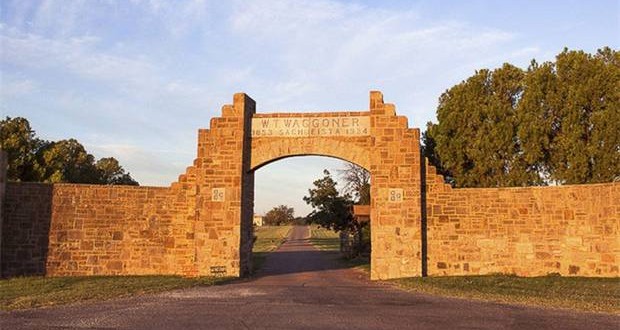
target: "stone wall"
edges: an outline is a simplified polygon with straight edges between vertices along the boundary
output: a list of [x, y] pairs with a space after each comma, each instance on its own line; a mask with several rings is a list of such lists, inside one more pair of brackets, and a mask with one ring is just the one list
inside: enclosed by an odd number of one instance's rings
[[3, 276], [42, 274], [53, 276], [64, 275], [164, 274], [189, 274], [194, 268], [193, 223], [183, 219], [186, 207], [184, 196], [173, 193], [179, 189], [145, 187], [27, 183], [8, 183], [5, 204], [6, 212], [3, 227], [4, 237], [2, 249]]
[[421, 224], [420, 199], [421, 195], [420, 176], [420, 139], [419, 129], [409, 128], [407, 118], [403, 116], [397, 116], [395, 105], [383, 102], [383, 95], [379, 92], [371, 92], [370, 101], [372, 146], [370, 150], [371, 196], [371, 279], [387, 279], [422, 275]]
[[[250, 135], [250, 122], [254, 109], [254, 101], [242, 93], [234, 95], [233, 104], [222, 107], [222, 116], [211, 119], [209, 129], [199, 129], [197, 159], [170, 187], [139, 187], [65, 184], [9, 183], [5, 200], [0, 203], [6, 211], [2, 213], [4, 231], [1, 251], [4, 276], [43, 274], [54, 276], [79, 275], [160, 274], [243, 276], [251, 267], [253, 196], [253, 173], [250, 169]], [[214, 194], [217, 190], [223, 194], [217, 198]]]
[[41, 275], [46, 273], [46, 265], [48, 249], [50, 221], [51, 223], [52, 186], [47, 184], [31, 183], [7, 183], [6, 188], [6, 196], [3, 207], [2, 252], [2, 276], [29, 275]]
[[557, 273], [563, 275], [588, 276], [617, 276], [620, 252], [620, 183], [512, 188], [482, 188], [454, 189], [443, 183], [443, 177], [436, 175], [433, 166], [427, 166], [427, 196], [428, 275], [470, 275], [504, 273], [526, 276], [536, 276]]
[[196, 182], [197, 196], [196, 215], [196, 256], [197, 274], [204, 275], [215, 274], [233, 276], [244, 276], [251, 268], [251, 259], [253, 204], [254, 176], [250, 169], [250, 122], [255, 109], [255, 102], [244, 93], [236, 93], [233, 99], [233, 104], [222, 106], [222, 117], [211, 118], [209, 129], [200, 130], [199, 134], [198, 157], [192, 170], [194, 177], [187, 180]]
[[[255, 102], [243, 93], [234, 94], [233, 104], [222, 106], [222, 116], [212, 119], [208, 129], [199, 129], [197, 157], [175, 183], [164, 188], [64, 184], [6, 183], [6, 194], [2, 194], [4, 182], [0, 172], [1, 272], [4, 276], [36, 274], [52, 275], [177, 274], [192, 276], [216, 275], [243, 276], [251, 269], [254, 170], [281, 158], [304, 155], [321, 155], [340, 158], [364, 167], [371, 172], [371, 280], [412, 276], [511, 273], [528, 276], [558, 273], [564, 275], [617, 276], [620, 250], [620, 183], [574, 186], [484, 189], [451, 189], [433, 169], [420, 160], [420, 130], [408, 127], [407, 117], [396, 115], [395, 105], [384, 103], [381, 92], [371, 92], [369, 111], [283, 114], [256, 114]], [[262, 133], [252, 136], [252, 118], [261, 123], [273, 121], [276, 125], [283, 118], [302, 123], [325, 121], [344, 128], [344, 123], [358, 121], [360, 130], [324, 134], [294, 133], [306, 136], [285, 136]]]

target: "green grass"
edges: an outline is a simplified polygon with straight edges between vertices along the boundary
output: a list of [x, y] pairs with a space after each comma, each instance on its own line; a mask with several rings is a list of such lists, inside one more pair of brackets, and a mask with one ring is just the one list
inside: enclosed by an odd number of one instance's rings
[[255, 228], [256, 241], [254, 242], [253, 251], [253, 263], [252, 272], [255, 272], [262, 267], [263, 264], [268, 253], [278, 248], [286, 239], [292, 229], [292, 226], [263, 226]]
[[253, 247], [253, 252], [269, 252], [274, 250], [278, 248], [284, 241], [288, 236], [291, 230], [292, 230], [292, 226], [263, 226], [255, 228], [256, 240]]
[[[314, 226], [311, 229], [311, 236], [310, 240], [313, 245], [320, 250], [324, 251], [339, 252], [340, 250], [340, 239], [339, 234], [331, 230]], [[349, 259], [344, 256], [340, 256], [340, 260], [343, 266], [347, 268], [354, 268], [362, 270], [366, 272], [370, 272], [370, 261], [368, 256], [359, 256], [352, 259]]]
[[413, 291], [447, 296], [468, 298], [508, 303], [512, 303], [559, 308], [563, 308], [620, 314], [620, 278], [596, 278], [551, 276], [535, 277], [521, 277], [506, 275], [487, 275], [485, 276], [463, 276], [410, 278], [391, 280], [389, 281], [403, 288]]
[[186, 278], [178, 276], [84, 276], [80, 277], [22, 277], [0, 280], [0, 310], [8, 310], [30, 308], [96, 300], [102, 300], [139, 294], [163, 292], [168, 290], [198, 286], [207, 286], [222, 282], [228, 279], [208, 277]]
[[316, 226], [311, 226], [311, 235], [310, 242], [317, 248], [321, 250], [328, 251], [340, 251], [340, 241], [339, 234], [334, 231]]
[[343, 258], [345, 263], [349, 268], [353, 268], [361, 270], [366, 273], [370, 274], [370, 257], [368, 256], [359, 256], [352, 259], [349, 259]]

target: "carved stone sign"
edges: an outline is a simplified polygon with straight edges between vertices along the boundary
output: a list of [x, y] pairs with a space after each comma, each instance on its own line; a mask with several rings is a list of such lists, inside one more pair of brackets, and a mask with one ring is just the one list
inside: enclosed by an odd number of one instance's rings
[[252, 118], [252, 137], [297, 137], [320, 136], [364, 136], [370, 134], [370, 117], [366, 116], [343, 116], [339, 117], [274, 117]]

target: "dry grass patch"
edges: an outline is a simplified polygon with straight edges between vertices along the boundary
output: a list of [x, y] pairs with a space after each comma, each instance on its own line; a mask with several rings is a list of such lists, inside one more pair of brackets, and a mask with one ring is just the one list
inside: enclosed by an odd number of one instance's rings
[[208, 277], [186, 278], [178, 276], [83, 276], [79, 277], [22, 277], [0, 280], [0, 309], [7, 310], [31, 308], [86, 301], [101, 300], [140, 294], [161, 292], [175, 289], [199, 286], [207, 286], [222, 282], [227, 279]]
[[285, 240], [289, 236], [292, 226], [262, 226], [255, 228], [254, 233], [256, 237], [253, 248], [253, 252], [269, 252], [274, 250], [278, 248]]
[[331, 230], [316, 226], [311, 226], [311, 235], [310, 242], [317, 248], [321, 250], [328, 251], [340, 251], [340, 241], [339, 234], [332, 230]]
[[620, 314], [620, 278], [597, 278], [552, 276], [532, 277], [521, 277], [506, 275], [488, 275], [484, 276], [457, 276], [413, 278], [398, 279], [389, 281], [412, 291], [441, 295], [494, 301], [498, 302], [524, 304], [558, 308], [563, 308]]

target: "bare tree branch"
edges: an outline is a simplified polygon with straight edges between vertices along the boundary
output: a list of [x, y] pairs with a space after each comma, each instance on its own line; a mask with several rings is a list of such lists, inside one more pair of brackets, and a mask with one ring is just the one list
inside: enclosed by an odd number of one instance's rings
[[352, 163], [346, 163], [343, 169], [338, 170], [339, 175], [343, 183], [343, 192], [355, 197], [358, 203], [363, 204], [369, 204], [370, 202], [369, 190], [370, 184], [370, 173], [365, 169]]

